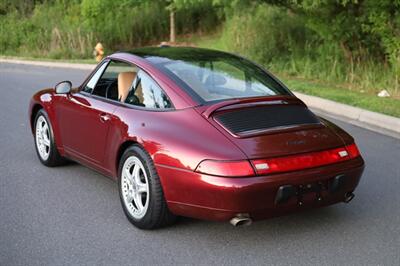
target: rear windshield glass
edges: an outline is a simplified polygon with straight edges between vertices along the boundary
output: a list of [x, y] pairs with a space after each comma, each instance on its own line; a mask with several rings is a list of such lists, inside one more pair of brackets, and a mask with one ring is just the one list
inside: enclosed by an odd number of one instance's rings
[[203, 58], [199, 60], [188, 61], [178, 60], [168, 60], [160, 63], [164, 68], [175, 75], [178, 79], [184, 83], [198, 96], [205, 102], [230, 99], [265, 96], [282, 95], [291, 95], [288, 91], [263, 70], [252, 63], [239, 57], [230, 56], [228, 57], [214, 57], [209, 59]]

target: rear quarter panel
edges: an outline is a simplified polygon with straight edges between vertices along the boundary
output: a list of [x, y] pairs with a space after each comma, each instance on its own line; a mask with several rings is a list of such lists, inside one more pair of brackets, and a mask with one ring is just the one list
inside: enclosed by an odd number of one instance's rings
[[[118, 151], [122, 143], [129, 141], [133, 141], [139, 143], [149, 153], [157, 167], [168, 167], [183, 170], [194, 170], [197, 166], [199, 162], [205, 159], [226, 160], [240, 160], [246, 158], [244, 154], [231, 142], [222, 134], [217, 130], [192, 108], [188, 108], [179, 110], [161, 112], [136, 109], [125, 107], [119, 107], [113, 114], [121, 120], [114, 121], [109, 134], [109, 144], [107, 152], [106, 162], [117, 162]], [[117, 166], [114, 166], [114, 176], [117, 176]]]

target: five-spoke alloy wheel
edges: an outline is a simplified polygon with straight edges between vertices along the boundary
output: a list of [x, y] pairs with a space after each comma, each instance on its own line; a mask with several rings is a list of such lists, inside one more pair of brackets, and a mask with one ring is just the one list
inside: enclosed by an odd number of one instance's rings
[[129, 156], [125, 161], [123, 166], [122, 175], [122, 193], [124, 204], [129, 212], [135, 219], [139, 219], [143, 217], [146, 213], [149, 205], [150, 196], [149, 191], [149, 184], [147, 175], [143, 165], [141, 161], [135, 156]]
[[42, 160], [47, 160], [50, 154], [51, 145], [50, 140], [50, 133], [48, 124], [44, 116], [40, 115], [37, 119], [36, 124], [35, 136], [36, 140], [36, 147], [39, 155]]

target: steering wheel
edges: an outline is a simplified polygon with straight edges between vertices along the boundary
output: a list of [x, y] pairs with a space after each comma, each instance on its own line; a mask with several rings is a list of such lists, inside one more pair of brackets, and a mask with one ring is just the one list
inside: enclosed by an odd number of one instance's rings
[[110, 99], [109, 94], [110, 88], [111, 88], [116, 84], [118, 83], [117, 79], [114, 80], [107, 85], [106, 90], [106, 98], [109, 99]]

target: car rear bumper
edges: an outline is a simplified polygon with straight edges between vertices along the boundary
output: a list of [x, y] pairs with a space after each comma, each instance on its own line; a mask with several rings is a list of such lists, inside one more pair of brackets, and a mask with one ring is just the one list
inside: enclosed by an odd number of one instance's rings
[[[363, 158], [359, 157], [352, 160], [322, 167], [287, 173], [253, 177], [239, 178], [228, 178], [212, 176], [158, 165], [157, 170], [160, 176], [167, 202], [170, 209], [174, 214], [203, 219], [220, 221], [229, 220], [239, 214], [248, 214], [254, 220], [263, 219], [305, 209], [325, 206], [344, 201], [346, 193], [353, 192], [358, 184], [364, 168]], [[293, 192], [287, 200], [278, 200], [280, 187], [289, 185], [293, 187]], [[335, 180], [337, 176], [342, 176], [339, 186], [334, 189]]]

